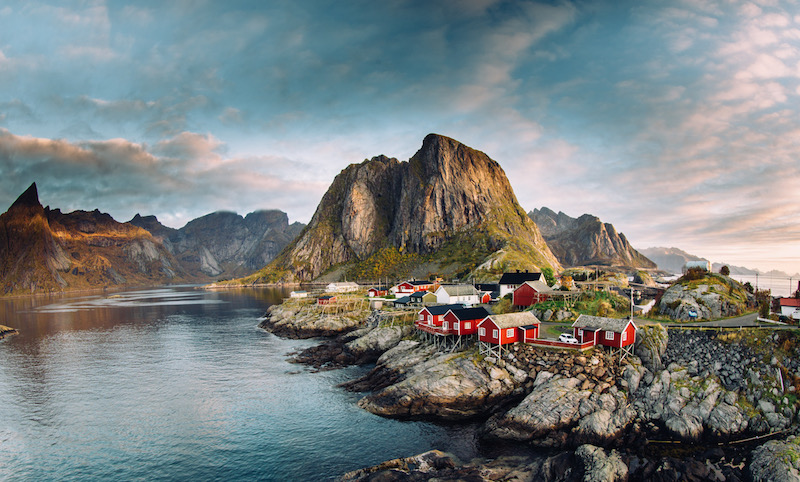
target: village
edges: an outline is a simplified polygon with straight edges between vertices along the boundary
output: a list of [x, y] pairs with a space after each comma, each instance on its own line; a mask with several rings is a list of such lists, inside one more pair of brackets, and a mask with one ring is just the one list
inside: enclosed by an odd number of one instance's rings
[[[323, 294], [313, 297], [316, 306], [322, 313], [357, 303], [368, 304], [371, 309], [414, 310], [413, 325], [418, 339], [435, 346], [439, 352], [453, 352], [468, 347], [478, 346], [479, 354], [500, 359], [512, 344], [523, 343], [543, 347], [580, 351], [585, 351], [597, 346], [605, 347], [614, 354], [619, 354], [619, 360], [633, 353], [637, 328], [632, 317], [618, 318], [580, 314], [571, 326], [572, 332], [549, 337], [542, 330], [542, 322], [534, 313], [531, 307], [549, 300], [557, 300], [570, 307], [581, 295], [580, 289], [563, 289], [557, 285], [548, 287], [541, 272], [516, 271], [503, 274], [497, 283], [465, 284], [447, 284], [439, 282], [407, 280], [390, 287], [372, 287], [366, 290], [366, 297], [352, 296], [357, 292], [363, 292], [363, 287], [353, 282], [337, 282], [326, 285]], [[510, 299], [514, 312], [495, 314], [491, 307], [503, 299]], [[306, 291], [292, 291], [290, 298], [307, 298], [312, 296]]]

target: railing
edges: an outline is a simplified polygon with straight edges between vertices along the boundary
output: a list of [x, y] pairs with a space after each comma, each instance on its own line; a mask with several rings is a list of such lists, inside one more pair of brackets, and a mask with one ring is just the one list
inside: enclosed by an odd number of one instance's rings
[[578, 344], [561, 342], [555, 340], [541, 339], [537, 339], [526, 342], [535, 345], [546, 346], [560, 348], [577, 349], [581, 351], [588, 349], [596, 345], [594, 342], [590, 341]]

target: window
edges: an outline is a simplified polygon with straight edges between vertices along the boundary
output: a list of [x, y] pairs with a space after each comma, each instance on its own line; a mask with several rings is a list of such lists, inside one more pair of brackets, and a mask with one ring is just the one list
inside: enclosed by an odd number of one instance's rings
[[583, 331], [582, 329], [578, 329], [578, 336], [581, 340], [583, 337]]
[[471, 322], [465, 322], [464, 325], [464, 329], [470, 329], [471, 327]]
[[614, 338], [614, 332], [610, 331], [605, 331], [605, 339], [608, 340], [613, 340]]
[[458, 330], [459, 328], [459, 322], [454, 322], [453, 324], [453, 328], [454, 330]]
[[513, 337], [514, 335], [514, 330], [513, 328], [509, 328], [508, 330], [507, 328], [507, 337]]
[[481, 327], [479, 329], [479, 336], [485, 336], [486, 334], [485, 328]]
[[419, 315], [419, 321], [424, 321], [425, 319], [425, 315], [421, 313]]
[[444, 321], [443, 324], [443, 329], [446, 330], [448, 329], [449, 323], [448, 321]]
[[496, 329], [494, 329], [493, 332], [493, 338], [499, 338], [499, 331]]
[[627, 331], [623, 331], [622, 334], [622, 340], [623, 342], [627, 340]]

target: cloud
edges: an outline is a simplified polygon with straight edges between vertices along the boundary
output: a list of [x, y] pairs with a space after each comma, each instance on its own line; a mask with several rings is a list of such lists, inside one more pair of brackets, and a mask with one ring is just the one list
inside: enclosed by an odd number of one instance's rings
[[250, 158], [226, 158], [219, 154], [225, 150], [224, 145], [212, 136], [185, 132], [151, 147], [119, 139], [73, 143], [67, 141], [15, 135], [4, 129], [0, 129], [0, 166], [5, 175], [0, 180], [0, 190], [8, 205], [32, 182], [37, 182], [43, 203], [68, 211], [78, 209], [107, 211], [119, 221], [126, 221], [136, 213], [153, 214], [177, 227], [194, 218], [218, 210], [230, 210], [245, 213], [260, 209], [275, 208], [287, 211], [292, 219], [309, 219], [327, 185], [316, 181], [297, 181], [292, 175], [292, 160], [272, 157]]

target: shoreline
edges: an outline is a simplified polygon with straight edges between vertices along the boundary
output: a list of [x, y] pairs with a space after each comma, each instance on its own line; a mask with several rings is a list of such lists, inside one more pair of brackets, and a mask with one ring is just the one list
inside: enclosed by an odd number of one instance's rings
[[[695, 412], [683, 414], [680, 410], [693, 411], [705, 402], [722, 406], [719, 414], [737, 422], [732, 408], [743, 400], [724, 387], [719, 373], [705, 373], [685, 360], [675, 363], [676, 353], [682, 355], [686, 348], [673, 346], [670, 356], [665, 356], [667, 341], [665, 337], [655, 368], [644, 346], [641, 353], [652, 371], [641, 368], [642, 360], [634, 370], [627, 361], [618, 368], [603, 363], [616, 380], [582, 379], [583, 389], [571, 382], [597, 368], [582, 360], [578, 363], [566, 362], [568, 355], [544, 353], [536, 356], [555, 358], [546, 368], [540, 358], [521, 364], [529, 349], [521, 346], [510, 359], [493, 360], [490, 365], [467, 350], [447, 355], [426, 349], [411, 332], [377, 350], [373, 348], [366, 359], [359, 357], [359, 339], [378, 336], [389, 327], [380, 327], [380, 315], [370, 323], [364, 319], [344, 335], [323, 337], [319, 345], [293, 355], [293, 361], [316, 369], [335, 369], [349, 365], [364, 365], [365, 361], [376, 360], [375, 368], [365, 376], [342, 384], [345, 390], [362, 392], [364, 396], [357, 404], [361, 408], [384, 417], [440, 423], [480, 423], [480, 444], [506, 443], [517, 444], [534, 454], [544, 450], [578, 464], [578, 453], [590, 452], [595, 456], [618, 460], [630, 480], [645, 480], [656, 470], [698, 474], [725, 473], [729, 480], [747, 479], [751, 454], [770, 444], [795, 445], [793, 435], [797, 435], [796, 413], [787, 413], [786, 426], [782, 430], [764, 424], [776, 418], [773, 413], [762, 413], [734, 430], [718, 433], [720, 422], [700, 420], [699, 429], [690, 423]], [[467, 397], [456, 388], [443, 395], [427, 389], [459, 375], [459, 371], [477, 370], [490, 376], [473, 380], [473, 390], [483, 389], [482, 384], [506, 384], [505, 388], [478, 399]], [[530, 396], [551, 410], [560, 410], [564, 402], [552, 403], [545, 394], [559, 392], [571, 397], [585, 398], [574, 403], [575, 409], [592, 417], [563, 414], [567, 419], [546, 427], [536, 419], [543, 416], [531, 408], [519, 409]], [[446, 455], [433, 457], [438, 461], [424, 475], [447, 479], [465, 477], [503, 459], [503, 453], [481, 463], [453, 461]], [[341, 480], [368, 480], [377, 473], [421, 477], [420, 469], [408, 469], [421, 454], [340, 475]], [[663, 408], [678, 401], [685, 406], [670, 416], [659, 414], [655, 404], [643, 400], [643, 390], [652, 390], [658, 388]], [[692, 394], [693, 386], [705, 384], [716, 379], [717, 389], [702, 388], [700, 398]], [[426, 375], [437, 365], [453, 365], [453, 370]], [[287, 336], [268, 329], [269, 312], [261, 327], [280, 336]], [[623, 407], [624, 403], [638, 406], [633, 415]], [[301, 332], [307, 319], [292, 325]], [[534, 478], [550, 479], [542, 472], [533, 472]], [[584, 354], [589, 358], [606, 356], [601, 352]], [[533, 465], [546, 460], [535, 454]], [[700, 355], [689, 353], [686, 357], [699, 360]], [[739, 390], [739, 396], [744, 397], [748, 390]], [[658, 365], [662, 356], [667, 367]], [[730, 374], [724, 373], [726, 387]], [[634, 396], [639, 385], [644, 388]]]

